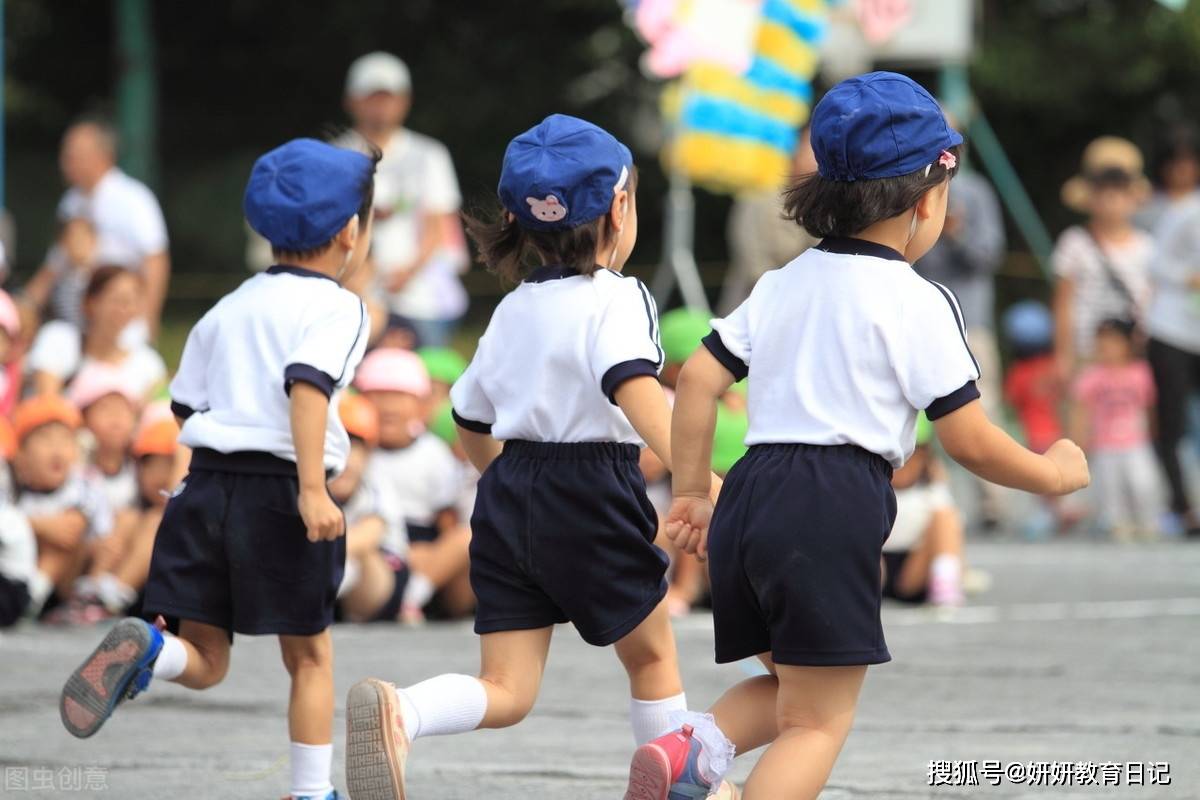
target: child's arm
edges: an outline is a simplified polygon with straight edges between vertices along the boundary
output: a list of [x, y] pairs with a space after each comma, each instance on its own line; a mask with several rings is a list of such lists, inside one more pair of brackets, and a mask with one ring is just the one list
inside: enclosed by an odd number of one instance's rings
[[672, 468], [671, 451], [671, 409], [667, 402], [666, 395], [657, 377], [646, 375], [640, 375], [623, 381], [614, 391], [613, 398], [637, 433], [668, 470]]
[[502, 448], [501, 443], [489, 434], [481, 433], [465, 428], [459, 425], [458, 430], [459, 439], [472, 465], [482, 474], [496, 457], [500, 455]]
[[80, 510], [73, 508], [59, 513], [29, 518], [29, 522], [39, 543], [60, 549], [70, 549], [76, 547], [82, 540], [87, 530], [88, 520]]
[[672, 479], [674, 499], [666, 520], [665, 533], [679, 548], [703, 558], [707, 550], [707, 531], [713, 508], [712, 492], [713, 481], [710, 469], [718, 400], [734, 382], [734, 375], [714, 357], [708, 349], [701, 347], [685, 363], [677, 382], [671, 429], [671, 443], [674, 450], [674, 465]]
[[1033, 453], [1016, 442], [1000, 428], [989, 421], [977, 399], [934, 421], [935, 430], [945, 450], [953, 459], [978, 476], [993, 483], [1045, 495], [1063, 495], [1087, 486], [1090, 480], [1085, 456], [1080, 448], [1068, 439], [1058, 440], [1043, 456]]
[[343, 514], [328, 494], [324, 463], [324, 450], [329, 401], [324, 392], [307, 382], [297, 381], [290, 386], [290, 414], [292, 435], [295, 449], [299, 482], [299, 511], [307, 529], [307, 537], [310, 541], [333, 540], [345, 533]]

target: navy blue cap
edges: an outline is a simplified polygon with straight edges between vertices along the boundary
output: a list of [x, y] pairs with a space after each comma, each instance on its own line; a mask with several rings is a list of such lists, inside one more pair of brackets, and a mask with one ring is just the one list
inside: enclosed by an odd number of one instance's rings
[[849, 181], [895, 177], [910, 174], [938, 161], [942, 151], [961, 144], [964, 138], [949, 126], [936, 100], [922, 87], [906, 76], [892, 72], [878, 71], [847, 79], [833, 87], [815, 107], [811, 121], [811, 140], [821, 177], [835, 181]]
[[260, 157], [255, 163], [245, 190], [243, 205], [245, 216], [250, 226], [277, 248], [294, 251], [308, 250], [328, 243], [360, 209], [364, 186], [374, 172], [374, 161], [364, 154], [311, 139], [302, 138], [292, 140]]
[[591, 123], [569, 116], [556, 114], [548, 117], [536, 126], [514, 138], [506, 149], [498, 189], [500, 199], [506, 210], [515, 215], [523, 226], [540, 230], [556, 230], [573, 228], [601, 217], [610, 210], [615, 192], [625, 187], [633, 162], [629, 149], [609, 133]]

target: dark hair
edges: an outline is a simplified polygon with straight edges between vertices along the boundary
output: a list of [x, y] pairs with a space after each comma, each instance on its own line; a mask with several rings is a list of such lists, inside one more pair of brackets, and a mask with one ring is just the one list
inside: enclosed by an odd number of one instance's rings
[[[346, 148], [360, 152], [372, 160], [371, 168], [360, 186], [361, 199], [357, 214], [361, 230], [372, 210], [375, 186], [375, 170], [382, 157], [382, 150], [359, 134], [354, 133], [355, 140]], [[322, 255], [332, 247], [333, 237], [331, 239], [315, 247], [297, 251], [279, 248], [272, 245], [271, 249], [273, 258], [278, 261], [309, 261]]]
[[1171, 162], [1181, 158], [1190, 158], [1200, 162], [1200, 139], [1195, 128], [1188, 124], [1179, 123], [1166, 128], [1157, 142], [1154, 152], [1153, 177], [1156, 183], [1161, 183], [1166, 166]]
[[[467, 233], [478, 249], [478, 261], [507, 282], [518, 283], [530, 267], [535, 265], [556, 264], [575, 270], [584, 275], [589, 275], [601, 268], [596, 262], [596, 249], [607, 242], [610, 234], [607, 214], [592, 221], [569, 229], [544, 231], [525, 228], [497, 203], [495, 209], [486, 212], [462, 215]], [[631, 171], [626, 188], [632, 196], [636, 191], [638, 173], [635, 166]]]
[[1134, 336], [1136, 329], [1136, 325], [1132, 320], [1120, 318], [1108, 318], [1101, 321], [1096, 328], [1096, 334], [1099, 335], [1107, 333], [1113, 333], [1122, 337], [1131, 343], [1134, 341]]
[[[819, 238], [852, 236], [878, 222], [895, 217], [913, 208], [927, 191], [952, 178], [958, 167], [948, 168], [934, 162], [927, 175], [924, 167], [916, 172], [896, 177], [850, 181], [835, 181], [824, 178], [817, 172], [799, 176], [783, 193], [784, 217], [798, 223], [811, 235]], [[955, 146], [948, 150], [958, 158], [961, 147]]]
[[140, 285], [141, 281], [140, 274], [124, 267], [111, 265], [105, 265], [96, 268], [90, 277], [84, 293], [84, 303], [92, 301], [105, 291], [112, 282], [120, 276], [127, 275], [137, 279]]

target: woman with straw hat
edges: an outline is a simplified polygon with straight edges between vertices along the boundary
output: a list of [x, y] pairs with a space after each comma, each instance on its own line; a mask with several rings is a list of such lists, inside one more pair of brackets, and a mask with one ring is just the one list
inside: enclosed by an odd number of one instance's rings
[[1067, 228], [1058, 239], [1052, 258], [1055, 276], [1056, 353], [1060, 375], [1067, 380], [1076, 370], [1079, 362], [1090, 359], [1097, 326], [1106, 319], [1142, 320], [1149, 296], [1149, 267], [1153, 249], [1152, 239], [1133, 225], [1133, 215], [1150, 193], [1150, 184], [1144, 174], [1142, 154], [1134, 144], [1122, 138], [1106, 136], [1089, 143], [1083, 154], [1080, 172], [1065, 183], [1061, 191], [1064, 205], [1087, 216], [1085, 223]]

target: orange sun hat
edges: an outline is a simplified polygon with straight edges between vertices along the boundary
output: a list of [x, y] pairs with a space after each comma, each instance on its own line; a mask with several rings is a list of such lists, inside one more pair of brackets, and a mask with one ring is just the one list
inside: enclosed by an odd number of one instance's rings
[[45, 394], [25, 400], [17, 406], [13, 416], [13, 427], [17, 441], [22, 442], [33, 431], [45, 425], [57, 422], [65, 425], [75, 431], [82, 423], [81, 414], [73, 404], [59, 395]]
[[169, 403], [160, 402], [149, 405], [143, 413], [131, 450], [133, 455], [138, 458], [153, 455], [174, 456], [178, 447], [179, 426], [170, 410]]

